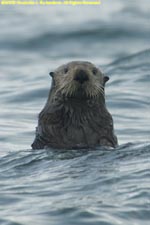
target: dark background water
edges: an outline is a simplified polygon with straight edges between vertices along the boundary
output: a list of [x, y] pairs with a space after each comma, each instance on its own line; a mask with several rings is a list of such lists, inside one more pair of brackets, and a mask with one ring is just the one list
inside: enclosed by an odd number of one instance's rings
[[[119, 225], [124, 224], [129, 225], [150, 224], [150, 115], [150, 19], [150, 0], [139, 1], [103, 0], [101, 6], [0, 6], [0, 102], [1, 106], [0, 117], [0, 224], [5, 225], [58, 225], [62, 224]], [[37, 116], [44, 105], [47, 97], [51, 81], [48, 73], [61, 64], [73, 60], [88, 60], [100, 67], [110, 78], [106, 88], [106, 100], [109, 110], [113, 115], [116, 133], [118, 137], [120, 145], [116, 150], [112, 151], [102, 148], [86, 151], [60, 151], [50, 150], [32, 151], [30, 145], [33, 141], [35, 127], [37, 123]]]

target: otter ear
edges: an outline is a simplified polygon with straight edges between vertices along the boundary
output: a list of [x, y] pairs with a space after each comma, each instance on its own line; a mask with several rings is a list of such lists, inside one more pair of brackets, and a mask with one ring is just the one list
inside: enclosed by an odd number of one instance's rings
[[54, 75], [54, 72], [50, 72], [49, 74], [53, 79]]
[[108, 76], [104, 76], [104, 85], [109, 79], [109, 77]]

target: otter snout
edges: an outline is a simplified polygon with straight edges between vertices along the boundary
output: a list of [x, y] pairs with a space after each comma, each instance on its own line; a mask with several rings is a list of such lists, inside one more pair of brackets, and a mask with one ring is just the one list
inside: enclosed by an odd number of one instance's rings
[[88, 74], [86, 73], [87, 72], [82, 69], [80, 69], [76, 71], [74, 76], [74, 80], [80, 83], [81, 84], [82, 84], [87, 81], [89, 80]]

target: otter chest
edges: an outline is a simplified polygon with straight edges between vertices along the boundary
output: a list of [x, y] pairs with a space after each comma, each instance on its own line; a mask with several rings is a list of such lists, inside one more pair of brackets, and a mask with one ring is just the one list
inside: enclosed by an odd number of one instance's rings
[[93, 127], [95, 126], [93, 123], [97, 124], [96, 123], [97, 119], [98, 121], [98, 117], [97, 112], [93, 113], [94, 111], [89, 108], [84, 108], [84, 106], [78, 107], [72, 108], [67, 111], [67, 110], [63, 113], [62, 113], [61, 117], [60, 132], [60, 137], [62, 137], [62, 141], [66, 144], [71, 144], [71, 143], [75, 146], [80, 146], [84, 145], [88, 146], [98, 144], [99, 142], [99, 135]]

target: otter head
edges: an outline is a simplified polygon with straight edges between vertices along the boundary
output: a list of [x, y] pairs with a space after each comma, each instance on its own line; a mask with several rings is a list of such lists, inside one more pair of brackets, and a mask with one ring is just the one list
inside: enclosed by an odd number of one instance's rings
[[89, 99], [94, 98], [104, 97], [104, 88], [105, 84], [109, 79], [109, 77], [103, 75], [103, 73], [93, 64], [89, 62], [79, 61], [74, 61], [67, 64], [61, 66], [57, 68], [54, 72], [50, 72], [51, 77], [53, 78], [53, 82], [52, 87], [55, 96], [60, 95], [65, 97], [66, 98], [72, 98]]

